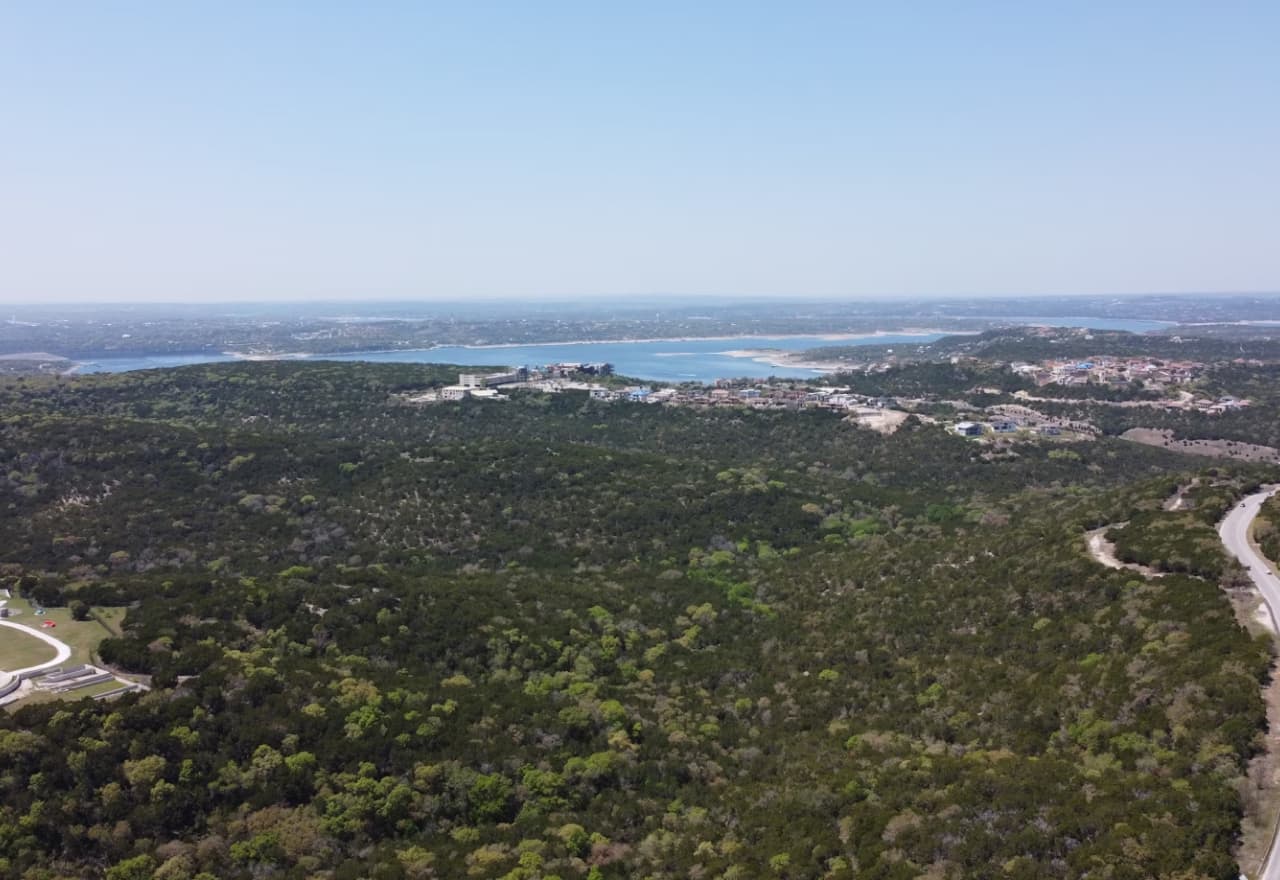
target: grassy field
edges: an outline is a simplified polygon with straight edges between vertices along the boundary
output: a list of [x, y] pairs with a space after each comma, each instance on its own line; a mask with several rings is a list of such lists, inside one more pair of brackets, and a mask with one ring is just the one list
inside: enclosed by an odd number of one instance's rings
[[[9, 621], [37, 629], [44, 620], [52, 620], [57, 626], [48, 630], [49, 634], [67, 644], [73, 652], [64, 665], [97, 663], [96, 648], [103, 639], [119, 634], [127, 609], [117, 607], [93, 608], [89, 620], [77, 621], [72, 618], [68, 608], [48, 608], [43, 615], [35, 615], [33, 606], [26, 599], [12, 598], [7, 605], [13, 615]], [[52, 659], [55, 655], [54, 649], [36, 638], [30, 638], [15, 630], [5, 627], [0, 629], [0, 668], [5, 670], [29, 667]], [[37, 691], [23, 698], [16, 706], [57, 700], [75, 700], [94, 696], [121, 687], [118, 681], [110, 681], [62, 694], [55, 694]]]
[[[120, 625], [126, 612], [125, 608], [94, 608], [92, 617], [85, 621], [74, 621], [67, 607], [47, 608], [43, 616], [34, 615], [34, 609], [26, 599], [16, 597], [8, 601], [8, 606], [15, 616], [8, 618], [13, 622], [36, 628], [45, 620], [51, 620], [57, 624], [49, 633], [69, 646], [73, 650], [67, 665], [95, 662], [94, 650], [103, 639], [118, 634]], [[9, 631], [0, 631], [0, 669], [20, 668], [51, 659], [54, 655], [53, 649], [36, 639], [24, 639], [23, 642], [32, 642], [43, 652], [43, 656], [30, 663], [9, 664], [5, 649], [5, 641]], [[18, 634], [14, 632], [15, 640]]]
[[56, 653], [53, 647], [32, 636], [28, 636], [17, 630], [7, 627], [0, 627], [0, 670], [8, 671], [30, 667], [52, 660]]

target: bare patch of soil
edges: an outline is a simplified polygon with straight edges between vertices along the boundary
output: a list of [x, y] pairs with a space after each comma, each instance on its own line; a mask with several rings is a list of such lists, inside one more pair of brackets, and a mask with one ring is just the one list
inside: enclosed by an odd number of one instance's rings
[[1185, 509], [1187, 505], [1186, 500], [1186, 493], [1192, 489], [1198, 487], [1200, 481], [1198, 477], [1187, 484], [1179, 486], [1173, 495], [1164, 501], [1163, 508], [1166, 511], [1177, 511]]
[[1250, 461], [1280, 463], [1280, 451], [1272, 447], [1228, 440], [1189, 440], [1176, 438], [1171, 431], [1163, 429], [1133, 428], [1120, 435], [1121, 439], [1185, 453]]
[[907, 418], [909, 414], [903, 411], [887, 409], [860, 411], [848, 418], [858, 424], [884, 434], [893, 434]]
[[1091, 556], [1096, 561], [1108, 568], [1132, 570], [1140, 573], [1148, 577], [1161, 577], [1165, 574], [1144, 565], [1124, 562], [1115, 555], [1115, 547], [1113, 543], [1107, 540], [1105, 536], [1107, 531], [1120, 523], [1103, 527], [1086, 533], [1086, 545]]

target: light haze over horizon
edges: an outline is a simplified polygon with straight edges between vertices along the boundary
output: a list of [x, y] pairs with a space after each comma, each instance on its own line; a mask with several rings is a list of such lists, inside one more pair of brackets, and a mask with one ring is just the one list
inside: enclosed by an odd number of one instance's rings
[[586, 4], [249, 4], [73, 3], [0, 6], [0, 302], [568, 299], [653, 293], [814, 299], [1280, 290], [1280, 52], [1280, 3], [1004, 4], [656, 3], [628, 9]]

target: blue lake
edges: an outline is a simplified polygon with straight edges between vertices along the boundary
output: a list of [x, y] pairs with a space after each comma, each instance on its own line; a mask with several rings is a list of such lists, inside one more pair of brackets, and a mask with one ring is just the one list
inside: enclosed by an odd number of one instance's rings
[[[773, 376], [792, 378], [812, 378], [821, 372], [805, 367], [774, 366], [764, 359], [729, 355], [731, 351], [781, 350], [791, 352], [832, 345], [906, 345], [928, 343], [944, 334], [886, 334], [849, 337], [813, 336], [754, 337], [648, 341], [579, 342], [489, 347], [444, 346], [427, 350], [380, 352], [362, 352], [307, 359], [339, 361], [449, 363], [462, 365], [535, 366], [559, 362], [609, 362], [619, 374], [655, 381], [672, 382], [692, 381], [703, 382], [732, 377], [763, 378]], [[223, 354], [196, 354], [103, 358], [81, 364], [80, 372], [119, 372], [236, 360]], [[1143, 332], [1166, 326], [1161, 321], [1071, 317], [1067, 318], [1028, 318], [1027, 323], [1088, 327]]]
[[829, 337], [745, 337], [712, 339], [627, 342], [590, 342], [482, 348], [444, 347], [418, 352], [366, 353], [326, 357], [331, 360], [351, 360], [452, 363], [465, 365], [534, 366], [560, 362], [609, 362], [622, 375], [663, 382], [710, 382], [719, 378], [740, 377], [762, 378], [770, 376], [810, 379], [822, 371], [807, 368], [777, 366], [748, 357], [729, 355], [729, 351], [768, 350], [800, 351], [826, 345], [837, 345], [926, 343], [940, 338], [941, 334], [886, 334], [835, 340]]
[[[828, 345], [896, 344], [925, 343], [938, 339], [942, 334], [886, 334], [838, 339], [816, 336], [792, 337], [745, 337], [710, 339], [616, 342], [591, 342], [485, 347], [443, 346], [427, 350], [364, 352], [308, 358], [314, 360], [509, 366], [537, 366], [560, 362], [610, 362], [619, 374], [655, 381], [672, 382], [692, 381], [709, 382], [719, 378], [736, 377], [764, 378], [770, 376], [811, 379], [822, 371], [805, 368], [777, 366], [725, 352], [763, 349], [797, 351]], [[114, 372], [230, 361], [236, 358], [212, 355], [198, 355], [103, 358], [82, 364], [79, 372]]]
[[238, 359], [228, 355], [196, 353], [194, 354], [111, 357], [80, 361], [76, 369], [78, 373], [118, 372], [186, 366], [200, 364], [234, 361]]

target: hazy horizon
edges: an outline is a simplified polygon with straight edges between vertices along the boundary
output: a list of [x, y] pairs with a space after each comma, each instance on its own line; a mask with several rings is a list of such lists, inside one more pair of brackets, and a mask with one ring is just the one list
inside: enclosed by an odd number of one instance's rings
[[57, 299], [43, 302], [0, 299], [0, 306], [18, 309], [93, 307], [173, 307], [190, 308], [226, 306], [291, 307], [308, 304], [317, 306], [383, 306], [406, 305], [435, 306], [464, 306], [479, 302], [489, 305], [518, 305], [527, 307], [582, 306], [607, 306], [623, 308], [725, 306], [738, 304], [767, 306], [838, 305], [952, 304], [979, 303], [986, 301], [1107, 300], [1123, 301], [1147, 298], [1189, 299], [1194, 297], [1280, 299], [1280, 290], [1220, 291], [1145, 291], [1093, 293], [1071, 292], [1062, 293], [926, 294], [907, 296], [820, 296], [797, 294], [640, 294], [525, 297], [498, 294], [467, 297], [314, 297], [264, 297], [237, 299], [142, 299], [126, 300]]
[[653, 4], [632, 10], [567, 3], [449, 7], [394, 2], [357, 10], [294, 4], [10, 6], [0, 10], [0, 111], [7, 122], [0, 177], [0, 304], [630, 300], [637, 290], [688, 291], [668, 297], [832, 301], [1225, 292], [1260, 296], [1279, 291], [1280, 116], [1270, 111], [1280, 80], [1272, 38], [1280, 29], [1280, 6], [1244, 2], [1227, 11], [1194, 5], [1123, 9], [1095, 2], [1059, 9], [994, 5], [883, 7], [818, 2], [787, 11], [736, 4]]

